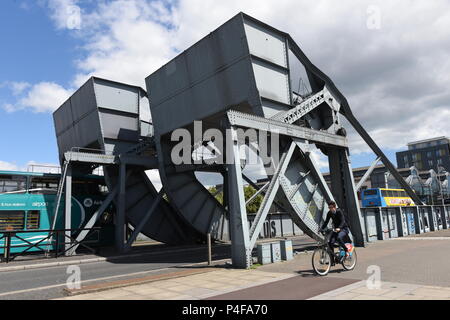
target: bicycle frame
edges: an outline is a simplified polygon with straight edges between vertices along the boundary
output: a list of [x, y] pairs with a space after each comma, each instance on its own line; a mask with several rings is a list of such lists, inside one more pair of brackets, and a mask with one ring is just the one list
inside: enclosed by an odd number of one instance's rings
[[329, 241], [331, 236], [333, 232], [336, 232], [334, 230], [328, 229], [330, 230], [326, 230], [325, 233], [324, 240], [323, 240], [318, 243], [318, 247], [320, 248], [324, 248], [330, 255], [332, 263], [332, 266], [335, 266], [339, 261], [336, 256], [335, 253], [336, 253], [335, 250], [334, 244], [332, 245], [330, 245]]

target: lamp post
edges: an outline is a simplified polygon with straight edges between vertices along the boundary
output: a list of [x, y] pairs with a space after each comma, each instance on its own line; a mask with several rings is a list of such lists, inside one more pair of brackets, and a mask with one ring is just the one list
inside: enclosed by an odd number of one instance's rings
[[446, 172], [445, 168], [444, 168], [441, 166], [437, 166], [438, 177], [440, 189], [441, 196], [441, 200], [443, 207], [444, 205], [443, 188], [441, 181], [441, 174], [445, 174]]

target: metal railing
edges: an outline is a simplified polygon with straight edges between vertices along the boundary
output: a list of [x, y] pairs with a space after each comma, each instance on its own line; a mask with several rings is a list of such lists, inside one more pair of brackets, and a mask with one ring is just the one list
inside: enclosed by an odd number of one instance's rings
[[86, 148], [80, 147], [73, 147], [69, 150], [72, 152], [87, 153], [106, 155], [113, 155], [113, 152], [111, 151], [107, 151], [103, 149]]
[[56, 165], [38, 164], [29, 164], [27, 170], [27, 172], [36, 173], [46, 173], [61, 174], [61, 167]]
[[[87, 249], [92, 253], [96, 253], [96, 250], [83, 243], [90, 240], [77, 241], [75, 235], [82, 231], [99, 231], [101, 227], [93, 227], [95, 228], [83, 229], [68, 229], [50, 230], [2, 231], [0, 234], [0, 241], [3, 240], [3, 251], [3, 255], [0, 257], [2, 262], [8, 263], [18, 257], [30, 252], [33, 249], [38, 249], [38, 252], [42, 252], [49, 253], [48, 247], [51, 247], [50, 251], [54, 253], [53, 257], [56, 258], [63, 255], [77, 245], [79, 245]], [[38, 234], [46, 233], [46, 236], [35, 243], [33, 243], [23, 238], [23, 234]], [[20, 245], [12, 245], [12, 239], [17, 239], [26, 244]], [[25, 250], [13, 254], [10, 249], [23, 248]], [[72, 236], [68, 236], [65, 232], [77, 232]], [[71, 245], [67, 249], [66, 247], [67, 243]]]

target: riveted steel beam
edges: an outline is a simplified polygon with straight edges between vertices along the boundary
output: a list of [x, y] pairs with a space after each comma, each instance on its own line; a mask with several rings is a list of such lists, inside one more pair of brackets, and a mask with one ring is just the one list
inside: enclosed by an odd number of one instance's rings
[[339, 147], [348, 147], [348, 142], [346, 138], [341, 136], [322, 131], [306, 128], [284, 123], [280, 121], [269, 119], [235, 111], [228, 111], [227, 113], [230, 123], [235, 126], [251, 128], [264, 131], [277, 133], [281, 135], [307, 140], [318, 144], [338, 146]]

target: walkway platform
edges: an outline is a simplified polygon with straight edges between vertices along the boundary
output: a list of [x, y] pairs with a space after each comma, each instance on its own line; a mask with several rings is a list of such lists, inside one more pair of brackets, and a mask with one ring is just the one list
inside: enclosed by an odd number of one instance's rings
[[[319, 277], [314, 275], [311, 269], [311, 251], [296, 255], [294, 260], [263, 266], [249, 270], [238, 270], [228, 268], [224, 265], [204, 269], [194, 274], [176, 275], [170, 278], [144, 283], [131, 283], [122, 287], [66, 297], [61, 299], [94, 300], [114, 299], [121, 300], [164, 300], [168, 299], [185, 300], [299, 300], [307, 299], [316, 300], [389, 300], [398, 299], [405, 300], [450, 299], [450, 278], [448, 274], [448, 265], [450, 265], [450, 229], [434, 233], [436, 237], [418, 236], [403, 238], [405, 241], [389, 240], [376, 242], [365, 248], [358, 248], [358, 265], [354, 271], [346, 272], [339, 266], [334, 267], [327, 277]], [[378, 266], [380, 271], [379, 286], [374, 288], [366, 282], [372, 274], [369, 270], [371, 266]]]

